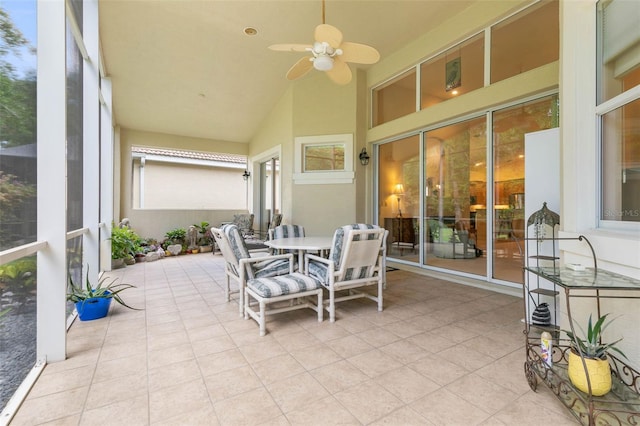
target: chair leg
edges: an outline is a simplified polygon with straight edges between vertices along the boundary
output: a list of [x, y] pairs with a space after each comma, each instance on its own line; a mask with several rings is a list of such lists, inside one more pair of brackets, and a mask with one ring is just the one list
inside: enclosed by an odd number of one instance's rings
[[230, 279], [228, 275], [226, 275], [226, 283], [225, 292], [226, 302], [229, 302], [230, 300]]
[[378, 281], [378, 295], [377, 299], [378, 305], [378, 311], [381, 312], [383, 311], [383, 282], [380, 278]]
[[321, 288], [320, 288], [318, 292], [317, 310], [318, 316], [318, 322], [322, 322], [323, 320], [324, 305], [323, 304], [323, 292]]
[[265, 300], [260, 300], [259, 304], [260, 306], [260, 318], [259, 323], [260, 337], [265, 336], [266, 332], [266, 305], [264, 301]]
[[245, 303], [248, 303], [248, 297], [245, 297], [245, 288], [240, 282], [239, 285], [239, 312], [240, 316], [243, 316]]
[[331, 288], [329, 291], [329, 310], [330, 322], [335, 322], [335, 294], [334, 292]]
[[250, 297], [245, 287], [244, 306], [244, 318], [245, 320], [249, 319], [249, 305]]

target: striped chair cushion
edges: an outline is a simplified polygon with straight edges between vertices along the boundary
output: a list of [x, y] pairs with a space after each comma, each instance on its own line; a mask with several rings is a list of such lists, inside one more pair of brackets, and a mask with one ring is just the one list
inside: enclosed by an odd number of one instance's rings
[[[289, 269], [289, 264], [287, 259], [279, 259], [275, 260], [267, 260], [251, 263], [247, 269], [247, 279], [259, 278], [264, 277], [269, 277], [288, 273]], [[235, 257], [239, 260], [251, 257], [244, 239], [236, 225], [232, 224], [227, 224], [222, 226], [221, 231], [225, 233]], [[237, 276], [239, 276], [239, 272], [234, 264], [229, 264], [230, 267]]]
[[[333, 260], [335, 264], [335, 271], [339, 270], [342, 256], [342, 250], [344, 243], [344, 238], [349, 230], [370, 229], [378, 229], [380, 226], [368, 224], [351, 224], [337, 228], [334, 235], [330, 252], [329, 259]], [[329, 284], [328, 269], [327, 264], [311, 261], [309, 263], [309, 274], [325, 284]], [[345, 276], [341, 279], [346, 279], [363, 278], [367, 276], [369, 268], [363, 268], [359, 271], [349, 270], [345, 272]], [[353, 240], [357, 240], [361, 237], [357, 235]], [[370, 235], [369, 238], [374, 239], [375, 235]]]
[[294, 273], [275, 277], [251, 279], [247, 282], [247, 286], [263, 298], [267, 298], [303, 292], [317, 289], [321, 286], [320, 282], [309, 276], [299, 273]]
[[296, 237], [305, 237], [305, 232], [304, 227], [300, 225], [281, 225], [274, 228], [273, 237], [275, 239], [289, 238]]

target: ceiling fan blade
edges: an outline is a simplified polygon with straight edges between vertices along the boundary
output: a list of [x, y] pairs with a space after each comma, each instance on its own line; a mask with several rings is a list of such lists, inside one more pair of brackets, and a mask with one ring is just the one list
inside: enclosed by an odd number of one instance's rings
[[268, 47], [268, 48], [275, 51], [280, 51], [301, 52], [306, 52], [307, 50], [312, 48], [312, 46], [308, 44], [275, 44]]
[[375, 64], [380, 58], [380, 53], [374, 48], [364, 44], [348, 42], [343, 42], [340, 47], [344, 51], [340, 58], [342, 61], [363, 64]]
[[348, 65], [344, 62], [338, 59], [334, 59], [334, 67], [330, 70], [326, 71], [327, 76], [336, 84], [345, 85], [349, 83], [352, 78], [352, 74], [351, 70]]
[[313, 63], [310, 59], [310, 57], [303, 57], [294, 64], [289, 70], [286, 75], [287, 79], [292, 80], [299, 78], [308, 73], [313, 67]]
[[336, 48], [340, 47], [343, 39], [342, 33], [337, 28], [327, 24], [321, 24], [316, 27], [315, 32], [315, 40], [318, 42], [327, 42], [331, 47]]

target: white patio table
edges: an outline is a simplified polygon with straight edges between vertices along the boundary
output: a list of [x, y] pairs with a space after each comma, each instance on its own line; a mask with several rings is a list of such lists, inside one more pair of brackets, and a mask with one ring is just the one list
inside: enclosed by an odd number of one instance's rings
[[304, 268], [304, 253], [307, 251], [325, 251], [331, 248], [333, 237], [294, 237], [290, 238], [284, 238], [264, 241], [264, 244], [269, 247], [278, 250], [292, 250], [297, 251], [298, 257], [298, 267], [300, 272], [303, 272]]

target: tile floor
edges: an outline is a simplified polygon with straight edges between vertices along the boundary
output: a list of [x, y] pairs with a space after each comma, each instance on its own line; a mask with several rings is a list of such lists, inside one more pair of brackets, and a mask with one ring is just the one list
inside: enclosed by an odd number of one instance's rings
[[399, 270], [388, 273], [384, 312], [378, 313], [373, 302], [363, 299], [340, 304], [336, 323], [318, 323], [314, 311], [302, 310], [270, 317], [267, 326], [268, 334], [260, 339], [256, 322], [239, 317], [237, 303], [226, 303], [223, 294], [224, 273], [221, 255], [201, 254], [168, 258], [155, 262], [138, 264], [111, 273], [138, 287], [125, 294], [127, 303], [145, 310], [132, 311], [115, 304], [107, 318], [88, 322], [75, 321], [67, 336], [68, 360], [48, 365], [10, 425], [27, 425], [345, 425], [572, 425], [577, 423], [544, 386], [532, 392], [523, 375], [524, 358], [521, 302], [518, 298]]

